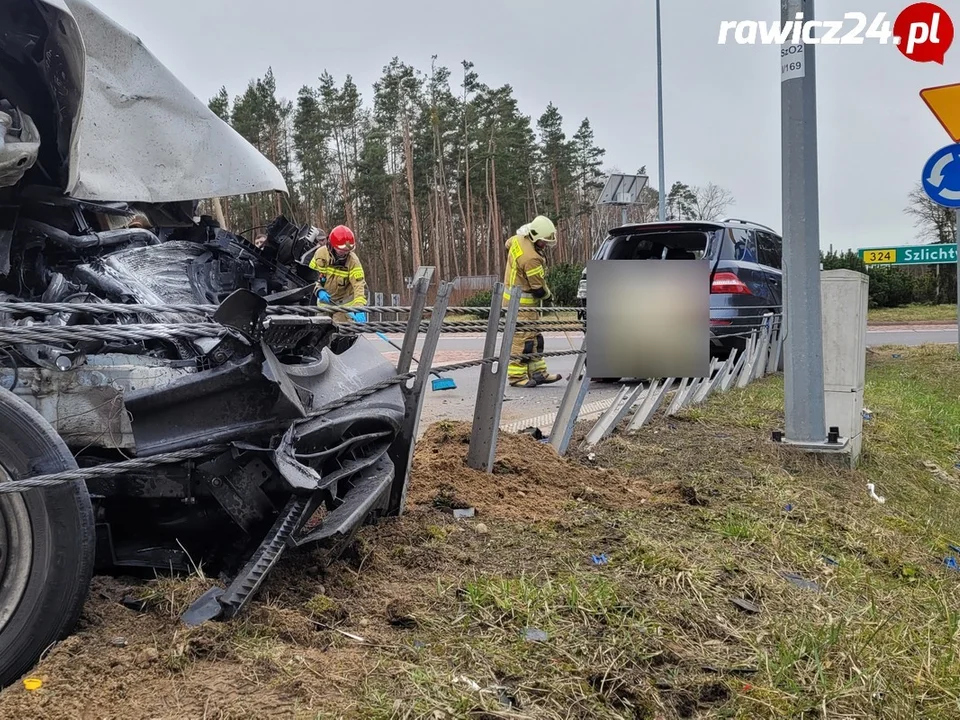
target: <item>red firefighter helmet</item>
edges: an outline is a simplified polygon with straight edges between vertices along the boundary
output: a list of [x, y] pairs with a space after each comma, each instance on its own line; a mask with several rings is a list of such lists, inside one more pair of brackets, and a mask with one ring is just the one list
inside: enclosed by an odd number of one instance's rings
[[339, 258], [344, 258], [355, 249], [356, 243], [354, 234], [347, 226], [341, 225], [334, 228], [330, 233], [328, 237], [329, 246], [335, 255]]

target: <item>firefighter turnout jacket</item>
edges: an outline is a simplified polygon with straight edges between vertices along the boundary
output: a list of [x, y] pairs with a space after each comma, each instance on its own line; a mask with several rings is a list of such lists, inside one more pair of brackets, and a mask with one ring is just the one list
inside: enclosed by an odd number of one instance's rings
[[308, 266], [319, 273], [315, 291], [325, 290], [330, 296], [332, 303], [344, 306], [366, 306], [366, 287], [363, 267], [357, 255], [353, 251], [342, 261], [338, 262], [327, 246], [320, 246]]
[[[545, 298], [552, 295], [546, 283], [544, 261], [528, 237], [514, 236], [506, 243], [507, 255], [503, 299], [505, 305], [510, 302], [512, 288], [519, 286], [521, 290], [519, 321], [536, 322], [540, 315], [534, 308]], [[511, 385], [527, 387], [536, 383], [537, 379], [550, 381], [560, 376], [549, 376], [545, 359], [534, 354], [544, 352], [544, 336], [536, 330], [518, 330], [514, 336], [510, 355], [534, 356], [521, 360], [511, 360], [507, 369], [508, 379]]]
[[508, 303], [510, 299], [510, 290], [517, 285], [522, 289], [520, 304], [521, 308], [538, 305], [539, 301], [550, 294], [546, 283], [543, 259], [528, 237], [514, 236], [506, 243], [507, 253], [506, 269], [504, 281], [505, 287], [503, 298], [504, 302]]

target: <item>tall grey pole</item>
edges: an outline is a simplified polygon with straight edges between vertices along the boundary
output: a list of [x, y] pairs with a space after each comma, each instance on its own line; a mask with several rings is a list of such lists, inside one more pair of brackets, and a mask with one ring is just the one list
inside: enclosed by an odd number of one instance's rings
[[658, 216], [660, 222], [664, 222], [666, 218], [666, 196], [664, 158], [664, 135], [663, 112], [662, 69], [661, 24], [661, 0], [656, 0], [656, 37], [657, 59], [657, 84], [658, 106], [658, 144], [659, 166], [659, 209]]
[[955, 237], [954, 241], [956, 246], [957, 258], [957, 308], [958, 330], [958, 353], [960, 353], [960, 209], [955, 210]]
[[[820, 443], [826, 441], [820, 275], [819, 213], [815, 44], [805, 44], [800, 53], [782, 56], [781, 64], [782, 187], [785, 342], [785, 440], [801, 443]], [[794, 20], [799, 12], [805, 21], [814, 20], [814, 0], [781, 0], [782, 22]], [[800, 68], [795, 64], [799, 56]]]

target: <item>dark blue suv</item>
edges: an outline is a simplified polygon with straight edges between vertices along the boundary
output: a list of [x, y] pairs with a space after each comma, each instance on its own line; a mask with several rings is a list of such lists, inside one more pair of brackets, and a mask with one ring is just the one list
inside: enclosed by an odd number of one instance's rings
[[[724, 358], [734, 349], [744, 349], [749, 332], [761, 324], [763, 315], [768, 312], [780, 314], [783, 300], [782, 287], [782, 238], [769, 227], [738, 219], [726, 219], [721, 221], [677, 221], [628, 225], [611, 230], [594, 256], [594, 260], [650, 260], [663, 259], [707, 260], [711, 265], [711, 352], [716, 357]], [[578, 293], [581, 319], [586, 315], [586, 271], [583, 272]]]

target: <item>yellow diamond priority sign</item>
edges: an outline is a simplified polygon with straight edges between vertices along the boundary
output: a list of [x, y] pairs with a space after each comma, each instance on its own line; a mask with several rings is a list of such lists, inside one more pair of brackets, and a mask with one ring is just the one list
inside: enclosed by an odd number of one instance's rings
[[927, 88], [920, 91], [921, 97], [955, 143], [960, 143], [960, 83]]

